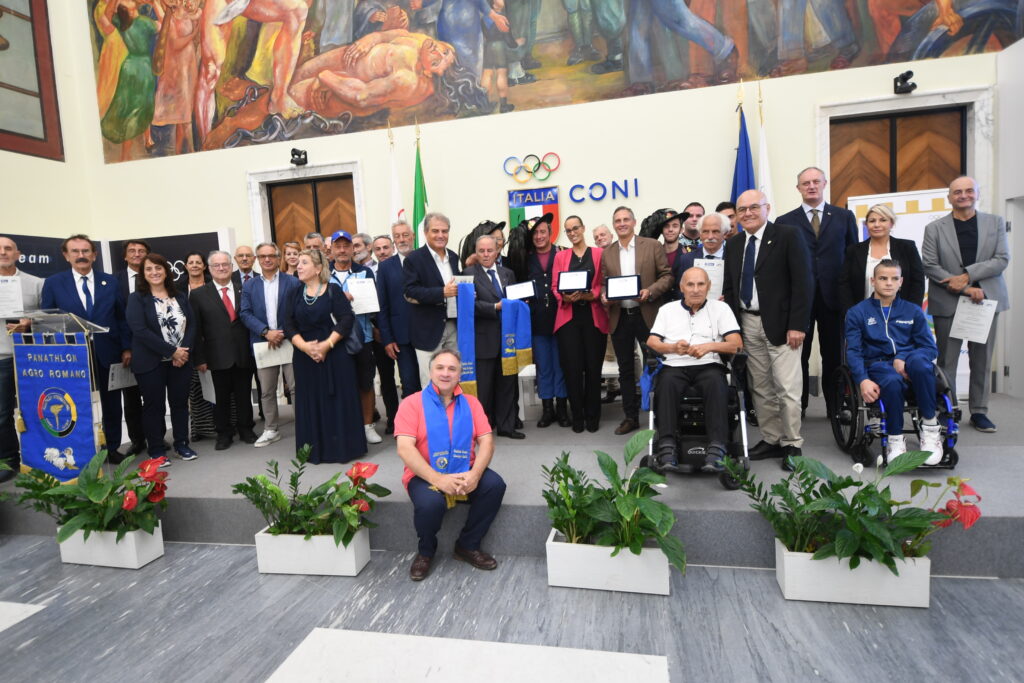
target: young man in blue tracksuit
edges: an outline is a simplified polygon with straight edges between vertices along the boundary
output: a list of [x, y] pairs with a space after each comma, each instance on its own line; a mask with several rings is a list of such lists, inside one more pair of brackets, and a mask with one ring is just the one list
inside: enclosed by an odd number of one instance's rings
[[876, 265], [872, 279], [874, 295], [851, 308], [846, 316], [847, 363], [864, 401], [868, 403], [881, 399], [884, 405], [889, 436], [888, 461], [907, 451], [903, 433], [903, 404], [906, 390], [912, 386], [923, 423], [919, 437], [921, 450], [932, 452], [924, 464], [937, 465], [942, 457], [942, 440], [936, 416], [937, 393], [933, 364], [939, 352], [921, 307], [899, 298], [898, 292], [903, 280], [900, 266], [895, 260], [885, 259]]

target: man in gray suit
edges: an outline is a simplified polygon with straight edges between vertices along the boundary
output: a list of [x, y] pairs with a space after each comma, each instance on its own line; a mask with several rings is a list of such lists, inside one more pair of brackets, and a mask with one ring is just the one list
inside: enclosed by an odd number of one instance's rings
[[980, 189], [973, 178], [962, 176], [951, 181], [948, 198], [953, 207], [952, 213], [926, 225], [922, 249], [922, 259], [925, 272], [930, 281], [928, 307], [933, 317], [938, 345], [938, 364], [942, 368], [955, 392], [956, 374], [962, 340], [949, 337], [959, 297], [968, 297], [977, 304], [988, 298], [997, 302], [996, 315], [985, 343], [968, 342], [970, 373], [969, 404], [971, 425], [981, 432], [996, 432], [996, 426], [987, 416], [992, 356], [999, 312], [1009, 309], [1008, 291], [1003, 275], [1009, 261], [1005, 222], [1002, 217], [975, 211]]

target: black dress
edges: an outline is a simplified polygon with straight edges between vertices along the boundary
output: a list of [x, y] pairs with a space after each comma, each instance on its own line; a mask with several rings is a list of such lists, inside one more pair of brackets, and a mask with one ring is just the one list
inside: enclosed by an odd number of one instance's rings
[[296, 348], [294, 352], [296, 448], [308, 444], [312, 446], [310, 463], [348, 462], [366, 454], [367, 448], [354, 360], [345, 350], [344, 338], [352, 332], [355, 319], [350, 303], [339, 287], [331, 283], [327, 291], [311, 302], [305, 297], [305, 286], [299, 288], [286, 308], [284, 329], [288, 339], [298, 333], [306, 341], [325, 340], [334, 330], [344, 337], [327, 353], [323, 362], [317, 363]]

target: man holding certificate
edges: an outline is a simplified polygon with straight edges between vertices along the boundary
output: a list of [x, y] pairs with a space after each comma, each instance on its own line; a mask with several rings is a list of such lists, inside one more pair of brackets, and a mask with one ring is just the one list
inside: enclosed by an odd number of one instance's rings
[[28, 331], [28, 319], [21, 314], [38, 309], [43, 285], [42, 279], [19, 270], [17, 266], [20, 256], [16, 243], [8, 237], [0, 237], [0, 286], [5, 290], [4, 302], [10, 302], [3, 312], [5, 318], [12, 319], [7, 324], [6, 334], [0, 334], [0, 463], [4, 463], [11, 467], [11, 471], [0, 470], [0, 483], [13, 478], [20, 465], [20, 449], [14, 421], [14, 412], [16, 397], [13, 361], [13, 340], [10, 333]]
[[661, 298], [672, 286], [672, 277], [663, 246], [657, 240], [640, 237], [635, 234], [636, 219], [631, 208], [621, 206], [613, 212], [613, 224], [618, 240], [602, 251], [601, 268], [606, 288], [601, 300], [608, 305], [609, 326], [619, 370], [619, 379], [622, 391], [624, 419], [615, 431], [618, 436], [637, 430], [639, 424], [639, 399], [636, 386], [636, 372], [633, 361], [635, 344], [640, 343], [645, 359], [647, 355], [646, 343], [656, 316]]
[[976, 205], [980, 193], [977, 183], [973, 178], [962, 176], [953, 180], [949, 188], [949, 200], [953, 208], [951, 213], [926, 226], [922, 247], [922, 260], [925, 273], [930, 282], [928, 297], [929, 312], [933, 317], [938, 346], [938, 363], [946, 375], [952, 391], [956, 394], [956, 372], [963, 339], [951, 334], [959, 301], [964, 296], [980, 306], [984, 300], [996, 301], [995, 312], [985, 342], [969, 342], [968, 347], [970, 370], [969, 406], [971, 415], [970, 422], [980, 432], [996, 432], [996, 425], [987, 417], [991, 365], [996, 333], [998, 313], [1009, 309], [1008, 290], [1002, 273], [1008, 267], [1009, 257], [1005, 221], [1002, 217], [976, 211]]
[[707, 297], [711, 300], [718, 300], [722, 292], [724, 280], [725, 234], [729, 229], [729, 218], [721, 213], [711, 212], [698, 219], [697, 228], [700, 244], [695, 250], [681, 255], [675, 262], [673, 269], [673, 278], [676, 283], [682, 284], [682, 274], [691, 267], [700, 267], [708, 274], [710, 285]]
[[518, 374], [504, 374], [502, 360], [502, 299], [508, 299], [507, 290], [515, 281], [514, 272], [495, 263], [498, 255], [496, 239], [489, 235], [477, 237], [475, 253], [477, 257], [476, 263], [465, 268], [463, 275], [472, 276], [475, 291], [474, 310], [474, 324], [476, 362], [477, 394], [490, 423], [499, 436], [516, 439], [525, 439], [525, 434], [516, 430], [515, 421], [518, 411], [516, 385]]
[[260, 275], [252, 278], [242, 287], [241, 319], [249, 331], [250, 341], [254, 348], [261, 344], [272, 350], [287, 348], [287, 362], [261, 367], [259, 356], [255, 354], [260, 390], [260, 399], [265, 422], [263, 434], [254, 443], [254, 447], [264, 447], [279, 440], [277, 392], [279, 377], [283, 375], [286, 385], [294, 390], [295, 383], [293, 370], [291, 344], [286, 340], [279, 312], [283, 314], [284, 302], [290, 299], [301, 285], [298, 279], [280, 271], [280, 251], [275, 243], [263, 242], [256, 247], [256, 257], [260, 267]]

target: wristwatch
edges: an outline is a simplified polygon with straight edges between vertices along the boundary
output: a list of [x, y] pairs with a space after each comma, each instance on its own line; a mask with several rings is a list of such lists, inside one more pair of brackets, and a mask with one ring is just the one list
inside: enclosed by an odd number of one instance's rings
[[265, 339], [269, 331], [269, 327], [265, 327], [260, 333], [260, 337]]

